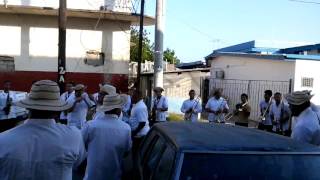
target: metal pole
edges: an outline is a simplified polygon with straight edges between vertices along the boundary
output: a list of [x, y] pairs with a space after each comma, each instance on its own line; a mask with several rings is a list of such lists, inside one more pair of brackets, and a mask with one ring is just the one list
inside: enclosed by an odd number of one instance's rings
[[156, 17], [155, 36], [155, 52], [154, 71], [154, 87], [163, 87], [163, 46], [164, 26], [164, 20], [165, 12], [164, 14], [165, 8], [165, 0], [157, 0], [156, 9]]
[[144, 26], [143, 28], [144, 24], [144, 12], [145, 0], [141, 0], [141, 6], [140, 17], [140, 21], [139, 38], [139, 44], [138, 55], [139, 59], [138, 64], [137, 81], [137, 87], [135, 87], [139, 90], [140, 90], [141, 82], [141, 67], [142, 59], [143, 43], [143, 34]]
[[58, 52], [58, 82], [60, 89], [60, 93], [64, 92], [65, 88], [65, 82], [66, 62], [66, 29], [67, 15], [66, 17], [67, 5], [66, 0], [59, 0], [59, 21], [58, 19], [59, 27], [59, 42], [58, 47], [59, 45]]

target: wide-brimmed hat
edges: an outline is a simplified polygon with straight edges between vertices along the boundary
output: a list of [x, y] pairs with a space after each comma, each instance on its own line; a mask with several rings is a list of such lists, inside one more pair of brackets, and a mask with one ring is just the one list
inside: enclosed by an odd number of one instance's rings
[[60, 91], [59, 87], [57, 83], [50, 80], [42, 80], [34, 83], [31, 88], [29, 95], [24, 99], [20, 101], [15, 103], [15, 105], [28, 109], [40, 110], [49, 111], [63, 111], [71, 108], [73, 104], [69, 104], [65, 101], [60, 99]]
[[74, 89], [74, 90], [79, 91], [80, 90], [84, 90], [85, 86], [82, 84], [77, 84]]
[[163, 92], [165, 90], [161, 87], [156, 87], [152, 90], [155, 91], [159, 91]]
[[312, 95], [311, 95], [309, 91], [295, 91], [295, 92], [285, 95], [285, 97], [289, 104], [296, 105], [301, 105], [308, 101], [310, 101], [310, 99], [314, 96]]
[[127, 101], [127, 95], [121, 94], [121, 95], [116, 93], [114, 94], [110, 94], [105, 96], [103, 100], [103, 105], [98, 107], [97, 110], [97, 111], [102, 112], [110, 111], [117, 108], [122, 108], [123, 106]]
[[100, 86], [100, 91], [104, 92], [108, 94], [116, 94], [116, 88], [113, 86], [108, 84], [104, 84], [106, 85]]

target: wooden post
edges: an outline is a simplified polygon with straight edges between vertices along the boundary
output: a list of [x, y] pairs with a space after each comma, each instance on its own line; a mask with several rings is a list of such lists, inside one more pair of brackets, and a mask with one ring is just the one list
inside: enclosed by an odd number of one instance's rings
[[58, 82], [60, 88], [60, 92], [63, 93], [65, 89], [65, 82], [66, 62], [66, 27], [67, 17], [66, 13], [67, 9], [67, 5], [66, 0], [59, 0], [59, 17], [58, 21], [59, 25], [59, 42], [58, 47], [59, 45], [58, 52], [58, 78], [57, 82]]

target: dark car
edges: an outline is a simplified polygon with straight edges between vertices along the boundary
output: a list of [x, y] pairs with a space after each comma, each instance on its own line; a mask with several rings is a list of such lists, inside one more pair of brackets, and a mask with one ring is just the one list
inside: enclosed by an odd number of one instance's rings
[[320, 179], [320, 155], [318, 147], [312, 145], [299, 143], [289, 138], [253, 129], [246, 128], [227, 125], [221, 125], [205, 123], [162, 123], [154, 126], [143, 141], [138, 157], [139, 168], [141, 179], [146, 180], [152, 179], [159, 180], [179, 179], [183, 180], [222, 179], [269, 179], [273, 180], [284, 179]]

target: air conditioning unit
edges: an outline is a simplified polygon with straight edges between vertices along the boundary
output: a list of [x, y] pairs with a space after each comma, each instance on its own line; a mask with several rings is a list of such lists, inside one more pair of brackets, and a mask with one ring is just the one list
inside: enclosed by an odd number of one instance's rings
[[224, 79], [225, 75], [225, 74], [223, 70], [218, 70], [220, 71], [216, 71], [216, 78], [219, 79]]
[[101, 52], [94, 50], [90, 50], [86, 52], [86, 56], [84, 60], [84, 63], [88, 65], [95, 66], [103, 66], [104, 64], [105, 54], [102, 52]]

